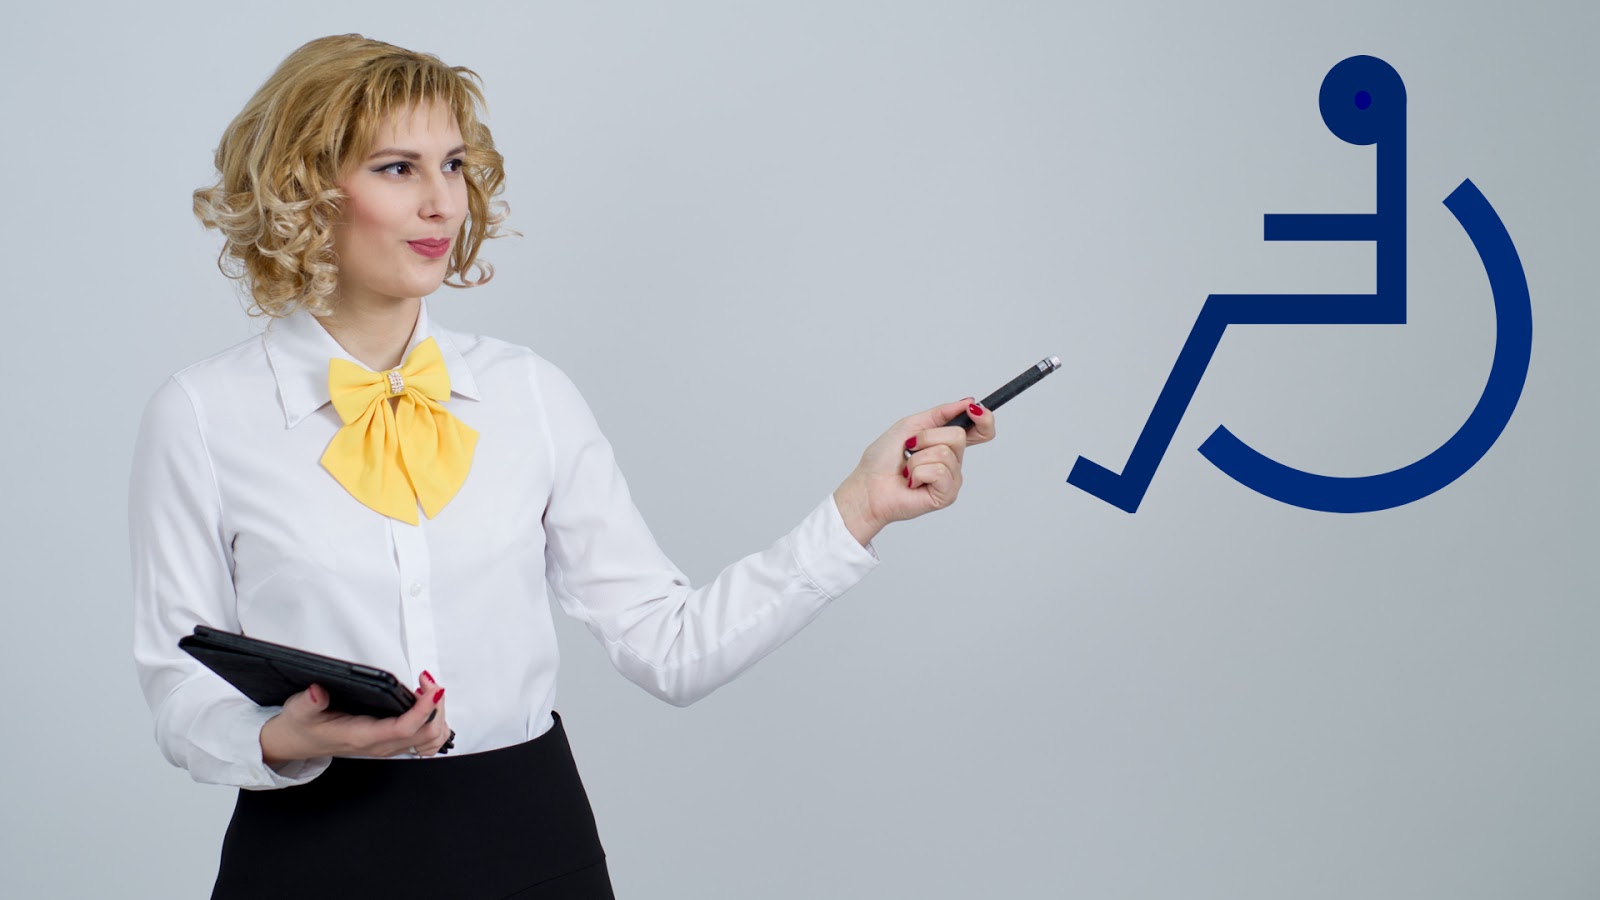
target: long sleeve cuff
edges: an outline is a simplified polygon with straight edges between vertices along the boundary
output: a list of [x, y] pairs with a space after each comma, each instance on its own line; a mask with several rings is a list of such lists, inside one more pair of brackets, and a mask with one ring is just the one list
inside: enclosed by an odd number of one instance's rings
[[278, 706], [259, 706], [241, 696], [214, 699], [214, 705], [184, 730], [188, 739], [162, 745], [170, 761], [186, 768], [196, 782], [234, 786], [249, 790], [269, 790], [305, 784], [323, 773], [331, 763], [332, 756], [287, 762], [281, 771], [266, 764], [262, 757], [260, 734], [262, 726], [282, 709]]
[[278, 789], [307, 783], [323, 773], [331, 764], [332, 756], [290, 761], [278, 769], [266, 764], [262, 757], [259, 732], [265, 723], [281, 711], [281, 706], [258, 706], [244, 717], [248, 727], [242, 727], [235, 733], [247, 740], [249, 746], [240, 746], [233, 758], [247, 760], [244, 774], [248, 777], [240, 786], [252, 790]]
[[794, 530], [796, 562], [811, 583], [831, 600], [838, 597], [857, 583], [880, 564], [880, 559], [871, 541], [865, 547], [850, 533], [831, 492]]

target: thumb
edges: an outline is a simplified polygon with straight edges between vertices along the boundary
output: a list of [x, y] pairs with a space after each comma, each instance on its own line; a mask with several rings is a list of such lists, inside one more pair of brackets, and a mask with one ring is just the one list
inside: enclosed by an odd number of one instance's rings
[[301, 693], [304, 699], [302, 704], [308, 712], [319, 712], [327, 708], [330, 699], [326, 689], [314, 683]]

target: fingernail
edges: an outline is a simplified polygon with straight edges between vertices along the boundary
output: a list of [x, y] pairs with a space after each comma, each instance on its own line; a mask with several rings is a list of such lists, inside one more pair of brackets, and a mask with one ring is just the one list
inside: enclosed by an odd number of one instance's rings
[[433, 721], [437, 714], [438, 710], [436, 709], [431, 711], [424, 723], [425, 725], [429, 724]]
[[436, 704], [440, 701], [443, 696], [445, 692], [445, 689], [441, 688], [433, 695], [432, 702]]
[[425, 688], [420, 687], [416, 689], [416, 693], [420, 696], [425, 695]]
[[422, 673], [422, 677], [429, 682], [436, 683], [436, 681], [426, 669]]
[[914, 435], [908, 439], [905, 444], [906, 449], [911, 449], [915, 447], [916, 443], [916, 436]]
[[902, 476], [907, 477], [909, 481], [909, 476], [908, 467], [902, 467]]
[[980, 417], [983, 413], [982, 408], [975, 404], [969, 404], [968, 410], [971, 415], [975, 417]]
[[908, 479], [908, 488], [912, 488], [912, 480], [909, 476]]

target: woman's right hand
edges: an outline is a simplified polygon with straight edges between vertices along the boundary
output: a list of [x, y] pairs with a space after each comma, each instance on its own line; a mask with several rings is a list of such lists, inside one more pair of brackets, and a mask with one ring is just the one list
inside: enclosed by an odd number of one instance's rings
[[260, 735], [263, 760], [269, 765], [277, 765], [294, 760], [331, 756], [387, 757], [414, 751], [421, 756], [434, 756], [450, 735], [443, 706], [444, 691], [425, 670], [417, 690], [418, 700], [406, 713], [395, 717], [379, 718], [328, 710], [328, 692], [317, 683], [287, 699], [281, 712], [264, 723]]

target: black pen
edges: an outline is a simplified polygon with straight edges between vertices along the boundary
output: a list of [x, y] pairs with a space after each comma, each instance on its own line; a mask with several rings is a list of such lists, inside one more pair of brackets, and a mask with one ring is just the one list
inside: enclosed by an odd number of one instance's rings
[[[1061, 367], [1060, 357], [1052, 356], [1039, 362], [982, 400], [982, 407], [991, 411], [997, 409], [1051, 372]], [[951, 420], [946, 425], [958, 425], [965, 428], [974, 424], [966, 411]], [[915, 451], [905, 451], [908, 457]]]

